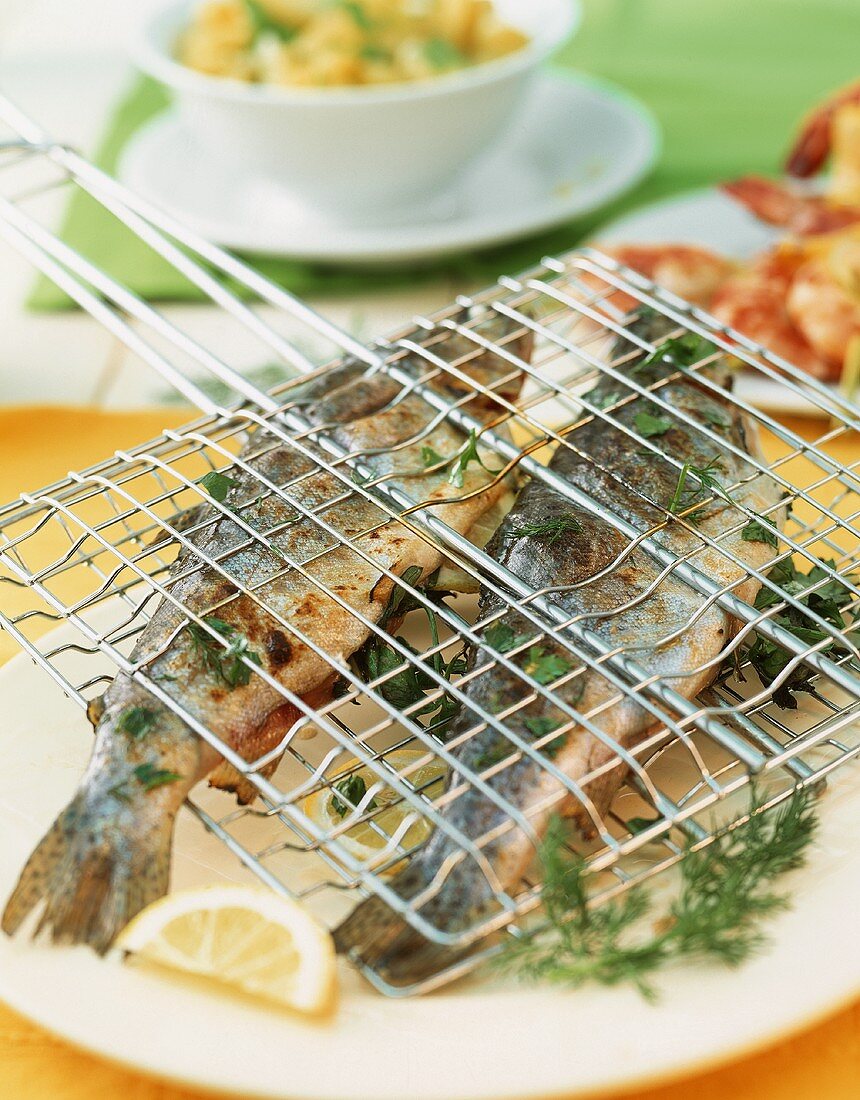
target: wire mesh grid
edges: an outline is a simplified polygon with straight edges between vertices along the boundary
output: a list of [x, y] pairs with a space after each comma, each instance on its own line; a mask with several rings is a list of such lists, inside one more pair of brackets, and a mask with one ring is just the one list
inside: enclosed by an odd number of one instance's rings
[[[533, 849], [548, 813], [572, 815], [571, 844], [585, 855], [594, 905], [644, 881], [746, 816], [751, 781], [774, 803], [858, 754], [859, 650], [850, 626], [858, 599], [858, 463], [845, 461], [859, 415], [850, 402], [601, 254], [586, 249], [549, 260], [365, 348], [230, 258], [156, 215], [63, 147], [38, 139], [18, 122], [27, 144], [8, 148], [13, 163], [31, 161], [94, 193], [242, 324], [303, 371], [312, 365], [225, 286], [224, 272], [344, 349], [345, 357], [265, 393], [248, 384], [218, 357], [54, 239], [25, 208], [40, 186], [0, 200], [0, 225], [8, 239], [205, 411], [203, 417], [0, 509], [0, 623], [96, 722], [102, 693], [120, 672], [223, 756], [245, 803], [195, 789], [188, 806], [260, 879], [330, 914], [376, 893], [432, 943], [475, 950], [419, 982], [398, 985], [368, 965], [364, 973], [383, 993], [420, 993], [468, 972], [525, 928], [540, 902], [540, 880], [527, 858], [512, 878], [498, 871], [501, 847]], [[538, 484], [566, 508], [560, 528], [515, 534], [532, 557], [526, 574], [487, 537], [525, 484]], [[822, 419], [781, 422], [734, 396], [726, 356], [739, 368], [765, 375], [817, 407]], [[610, 551], [596, 571], [559, 584], [557, 547], [593, 516]], [[492, 902], [453, 926], [431, 904], [459, 865], [474, 866]], [[446, 836], [448, 856], [421, 895], [400, 889], [397, 873], [431, 837]], [[174, 348], [235, 388], [244, 403], [228, 408], [206, 397], [163, 348]], [[218, 682], [201, 703], [171, 671], [178, 651]], [[695, 434], [698, 466], [667, 446], [661, 416]], [[669, 503], [648, 497], [648, 470], [670, 468], [677, 490]], [[566, 746], [575, 740], [597, 747], [579, 767], [567, 767]], [[659, 600], [682, 592], [681, 616], [654, 617]], [[236, 714], [261, 731], [237, 744]], [[524, 765], [540, 799], [520, 797]], [[616, 718], [630, 706], [636, 716], [633, 734]], [[717, 646], [698, 644], [715, 628], [726, 634]], [[631, 568], [648, 583], [624, 587]], [[622, 584], [607, 604], [606, 577]], [[761, 451], [744, 437], [755, 422]], [[644, 608], [635, 632], [620, 627]], [[570, 477], [559, 454], [580, 464]], [[696, 409], [677, 394], [696, 392]]]

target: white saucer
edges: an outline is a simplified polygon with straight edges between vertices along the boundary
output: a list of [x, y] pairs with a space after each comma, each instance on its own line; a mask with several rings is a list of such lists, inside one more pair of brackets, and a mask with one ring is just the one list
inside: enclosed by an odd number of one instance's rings
[[[764, 224], [716, 187], [708, 187], [645, 206], [610, 223], [597, 234], [596, 245], [649, 244], [673, 243], [701, 246], [731, 259], [744, 261], [773, 246], [785, 234], [778, 229]], [[806, 399], [803, 394], [753, 371], [738, 374], [735, 391], [739, 397], [762, 409], [777, 413], [820, 417], [824, 415], [819, 405]], [[838, 387], [828, 386], [835, 394]]]
[[332, 219], [299, 204], [276, 182], [244, 176], [241, 164], [211, 163], [176, 112], [163, 113], [133, 138], [120, 161], [119, 176], [124, 183], [207, 238], [230, 248], [258, 253], [337, 262], [413, 260], [510, 241], [594, 211], [634, 185], [653, 164], [660, 144], [656, 121], [639, 102], [610, 85], [577, 76], [544, 73], [537, 81], [515, 124], [497, 148], [471, 170], [450, 191], [385, 223], [370, 226]]

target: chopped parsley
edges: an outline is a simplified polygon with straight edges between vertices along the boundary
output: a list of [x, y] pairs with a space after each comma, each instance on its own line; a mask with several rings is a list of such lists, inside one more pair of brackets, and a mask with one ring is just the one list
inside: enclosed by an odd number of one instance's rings
[[[367, 793], [367, 787], [364, 779], [359, 773], [353, 773], [334, 785], [335, 794], [331, 803], [332, 810], [342, 818], [360, 803]], [[377, 809], [378, 803], [374, 796], [367, 805], [366, 810]]]
[[224, 503], [231, 489], [238, 484], [237, 480], [217, 471], [211, 471], [199, 480], [198, 484], [218, 503]]
[[465, 56], [450, 40], [440, 37], [435, 37], [426, 41], [423, 47], [424, 56], [427, 61], [434, 69], [442, 70], [463, 65], [466, 60]]
[[524, 668], [525, 673], [539, 684], [544, 685], [554, 682], [571, 669], [570, 663], [559, 655], [540, 646], [532, 646], [528, 651], [528, 655]]
[[429, 467], [446, 461], [444, 457], [438, 453], [435, 449], [428, 445], [424, 445], [421, 450], [421, 459], [425, 467]]
[[633, 421], [635, 430], [645, 439], [663, 435], [673, 427], [674, 423], [669, 417], [653, 415], [646, 410], [641, 410], [635, 414]]
[[[560, 723], [554, 719], [543, 716], [524, 718], [524, 725], [537, 741], [546, 736], [558, 727]], [[554, 759], [566, 741], [565, 735], [560, 735], [540, 747], [539, 751], [550, 759]]]
[[259, 654], [251, 650], [248, 639], [238, 631], [234, 625], [214, 616], [207, 616], [202, 621], [228, 641], [229, 645], [225, 648], [205, 630], [196, 623], [189, 623], [187, 627], [196, 654], [208, 670], [214, 673], [231, 689], [241, 686], [246, 686], [250, 682], [251, 670], [244, 662], [243, 658], [259, 666], [262, 664]]
[[[838, 580], [831, 579], [824, 569], [816, 565], [806, 574], [799, 572], [789, 558], [774, 565], [768, 574], [768, 579], [828, 623], [837, 631], [845, 632], [844, 610], [855, 598], [850, 589]], [[769, 639], [759, 636], [744, 654], [764, 686], [769, 687], [797, 657]], [[782, 612], [772, 616], [771, 621], [787, 630], [810, 647], [825, 642], [824, 650], [847, 651], [847, 644], [821, 628], [801, 610], [788, 605]], [[797, 709], [796, 693], [814, 691], [814, 671], [799, 663], [772, 693], [773, 701], [782, 709]], [[782, 595], [767, 588], [761, 588], [754, 605], [760, 611], [782, 602]], [[816, 591], [803, 593], [821, 580], [825, 582]], [[836, 563], [827, 559], [824, 564], [835, 571]], [[856, 645], [856, 636], [851, 633], [846, 637]]]
[[141, 738], [153, 729], [156, 723], [156, 712], [148, 708], [140, 706], [134, 706], [127, 709], [121, 714], [117, 724], [117, 729], [135, 739]]
[[717, 347], [709, 340], [692, 332], [687, 332], [682, 335], [666, 340], [630, 370], [631, 375], [657, 365], [666, 365], [672, 368], [681, 369], [692, 367], [718, 351]]
[[371, 62], [376, 62], [387, 63], [391, 61], [393, 56], [391, 51], [375, 43], [366, 43], [359, 49], [359, 56], [364, 60]]
[[497, 622], [485, 630], [483, 635], [485, 643], [498, 653], [505, 653], [523, 643], [528, 639], [528, 635], [515, 633], [509, 625], [503, 622]]
[[475, 461], [485, 470], [489, 473], [495, 475], [501, 471], [491, 469], [485, 464], [478, 451], [476, 431], [471, 429], [465, 445], [461, 453], [457, 456], [448, 479], [451, 484], [458, 488], [462, 488], [464, 483], [464, 473], [471, 462]]
[[337, 0], [337, 6], [346, 12], [354, 21], [359, 28], [366, 31], [373, 29], [374, 22], [362, 5], [354, 0]]
[[581, 525], [574, 515], [568, 515], [550, 519], [540, 523], [524, 524], [509, 529], [509, 534], [518, 538], [526, 537], [544, 540], [550, 546], [568, 533], [579, 533], [582, 529]]
[[271, 15], [267, 8], [257, 0], [243, 0], [244, 5], [250, 17], [253, 26], [255, 43], [261, 36], [273, 36], [282, 42], [290, 42], [298, 35], [298, 29], [287, 24]]
[[179, 774], [168, 770], [158, 768], [153, 764], [148, 763], [137, 766], [132, 773], [146, 792], [177, 781], [183, 777]]
[[748, 522], [741, 532], [741, 536], [744, 541], [759, 542], [766, 543], [774, 548], [778, 548], [779, 542], [776, 532], [772, 526], [761, 519], [755, 519]]

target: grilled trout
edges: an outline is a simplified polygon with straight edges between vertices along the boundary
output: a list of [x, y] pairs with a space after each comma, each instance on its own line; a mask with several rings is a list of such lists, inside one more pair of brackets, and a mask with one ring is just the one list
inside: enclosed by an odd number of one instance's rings
[[[380, 509], [269, 433], [260, 432], [243, 450], [242, 461], [228, 470], [227, 516], [212, 505], [200, 506], [191, 517], [195, 530], [173, 564], [163, 597], [130, 658], [194, 719], [250, 762], [277, 747], [300, 713], [242, 659], [266, 670], [277, 682], [312, 704], [327, 699], [337, 670], [367, 639], [369, 631], [354, 612], [375, 623], [385, 607], [394, 583], [380, 572], [380, 565], [397, 574], [419, 565], [425, 577], [441, 566], [441, 552]], [[255, 789], [187, 724], [136, 680], [122, 672], [90, 713], [96, 734], [94, 750], [79, 789], [29, 859], [3, 913], [2, 928], [12, 935], [32, 909], [45, 902], [37, 932], [48, 931], [55, 942], [88, 944], [102, 953], [137, 912], [167, 891], [174, 818], [186, 795], [206, 775], [247, 802]], [[425, 470], [422, 447], [452, 458], [465, 441], [463, 434], [439, 419], [430, 405], [386, 376], [349, 365], [310, 383], [294, 399], [304, 402], [304, 415], [348, 451], [361, 454], [375, 476], [423, 501], [434, 501], [433, 514], [464, 534], [502, 494], [505, 485], [475, 461], [464, 468], [462, 488], [448, 482], [448, 468]], [[515, 396], [520, 382], [507, 382], [512, 367], [484, 351], [466, 369], [482, 383], [495, 382], [508, 397]], [[487, 333], [497, 339], [507, 334], [511, 350], [527, 358], [531, 338], [513, 333], [506, 328]], [[371, 563], [296, 509], [316, 509], [321, 521], [371, 557]], [[440, 349], [450, 360], [475, 348], [454, 335]], [[243, 531], [233, 516], [270, 538], [274, 551]], [[474, 397], [467, 403], [476, 416], [490, 407]], [[209, 629], [188, 621], [186, 609], [205, 619]], [[292, 632], [296, 629], [322, 649], [322, 656]], [[262, 479], [286, 492], [266, 492]], [[202, 557], [220, 562], [220, 569], [203, 563]]]
[[[536, 675], [556, 697], [575, 708], [618, 745], [630, 749], [655, 729], [653, 715], [536, 628], [487, 590], [481, 590], [481, 621], [502, 613], [482, 630], [484, 646], [471, 653], [464, 689], [469, 701], [495, 715], [523, 700], [526, 704], [499, 721], [548, 756], [560, 771], [581, 785], [582, 799], [574, 798], [547, 767], [519, 753], [505, 734], [481, 723], [467, 706], [454, 721], [449, 739], [455, 759], [477, 774], [541, 836], [554, 813], [573, 815], [588, 834], [607, 810], [627, 770], [613, 748], [528, 687], [520, 676], [501, 667], [486, 649], [509, 650], [514, 663]], [[645, 670], [691, 700], [717, 675], [721, 652], [739, 624], [718, 606], [703, 607], [703, 597], [670, 575], [660, 579], [660, 567], [600, 515], [580, 508], [541, 480], [530, 480], [486, 550], [535, 590], [563, 586], [549, 598], [615, 647], [630, 651]], [[535, 852], [534, 842], [503, 808], [454, 770], [449, 778], [448, 792], [460, 791], [440, 810], [449, 826], [482, 849], [483, 867], [440, 827], [389, 885], [435, 929], [468, 937], [474, 927], [504, 913], [496, 893], [514, 894]], [[644, 533], [665, 520], [665, 509], [677, 511], [711, 495], [692, 474], [681, 486], [678, 466], [644, 449], [642, 443], [597, 418], [582, 424], [554, 454], [550, 469]], [[334, 933], [338, 947], [371, 965], [396, 985], [430, 976], [465, 952], [432, 943], [375, 896], [361, 903]], [[641, 396], [614, 413], [621, 423], [641, 433], [643, 412], [664, 422], [644, 421], [665, 455], [712, 472], [735, 500], [774, 519], [778, 496], [772, 481], [686, 423]], [[758, 455], [754, 424], [689, 376], [666, 382], [658, 392], [664, 401], [750, 455]], [[655, 537], [681, 557], [694, 550], [697, 568], [752, 603], [760, 585], [719, 550], [708, 548], [680, 523], [670, 522]], [[694, 523], [749, 566], [763, 567], [773, 555], [769, 545], [724, 532], [743, 521], [743, 515], [723, 498], [699, 509]], [[644, 364], [641, 356], [618, 369], [646, 371], [648, 381], [668, 378], [675, 370], [668, 361]], [[637, 322], [641, 334], [656, 342], [666, 339], [668, 322], [650, 314]], [[608, 378], [591, 391], [591, 399], [603, 407], [619, 397], [617, 383]], [[724, 387], [729, 384], [728, 368], [721, 361], [705, 372]]]

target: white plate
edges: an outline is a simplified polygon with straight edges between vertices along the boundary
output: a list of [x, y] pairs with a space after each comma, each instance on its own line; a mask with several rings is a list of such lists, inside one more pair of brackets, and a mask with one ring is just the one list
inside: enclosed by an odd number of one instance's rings
[[[134, 1068], [192, 1086], [269, 1098], [360, 1100], [486, 1100], [591, 1095], [697, 1071], [785, 1036], [852, 1000], [860, 991], [860, 942], [853, 917], [860, 904], [860, 811], [857, 767], [837, 771], [821, 804], [822, 827], [810, 865], [781, 882], [795, 906], [771, 924], [772, 947], [738, 972], [701, 966], [668, 970], [660, 977], [661, 1001], [653, 1007], [630, 989], [537, 989], [474, 981], [423, 999], [392, 1001], [375, 994], [343, 964], [343, 1003], [331, 1024], [313, 1024], [162, 974], [98, 959], [86, 949], [41, 948], [0, 936], [0, 997], [21, 1013], [78, 1046]], [[0, 853], [0, 898], [5, 898], [27, 854], [75, 788], [93, 740], [84, 716], [22, 655], [0, 669], [3, 721], [0, 727], [0, 809], [3, 825]], [[175, 887], [227, 880], [249, 881], [237, 860], [188, 813], [180, 814], [174, 861]], [[94, 671], [93, 659], [75, 656], [64, 670], [72, 677]], [[229, 805], [225, 795], [209, 792], [200, 800], [222, 814]], [[68, 626], [56, 630], [42, 645], [72, 640]]]
[[[784, 235], [780, 230], [764, 224], [716, 187], [709, 187], [643, 207], [610, 223], [598, 232], [596, 245], [647, 244], [675, 243], [695, 245], [710, 249], [724, 256], [741, 261], [749, 259], [773, 246]], [[820, 407], [797, 392], [750, 370], [737, 376], [735, 391], [738, 397], [757, 407], [771, 412], [820, 417], [824, 415]], [[839, 392], [835, 386], [828, 386], [835, 393]]]
[[259, 253], [342, 263], [423, 259], [512, 240], [594, 211], [634, 185], [654, 163], [659, 144], [656, 122], [640, 103], [612, 86], [571, 75], [542, 74], [502, 144], [466, 174], [456, 186], [427, 204], [397, 214], [396, 220], [373, 225], [331, 219], [300, 205], [275, 182], [247, 177], [239, 163], [209, 162], [175, 112], [163, 113], [136, 135], [125, 151], [118, 169], [121, 181], [207, 238], [229, 247]]

